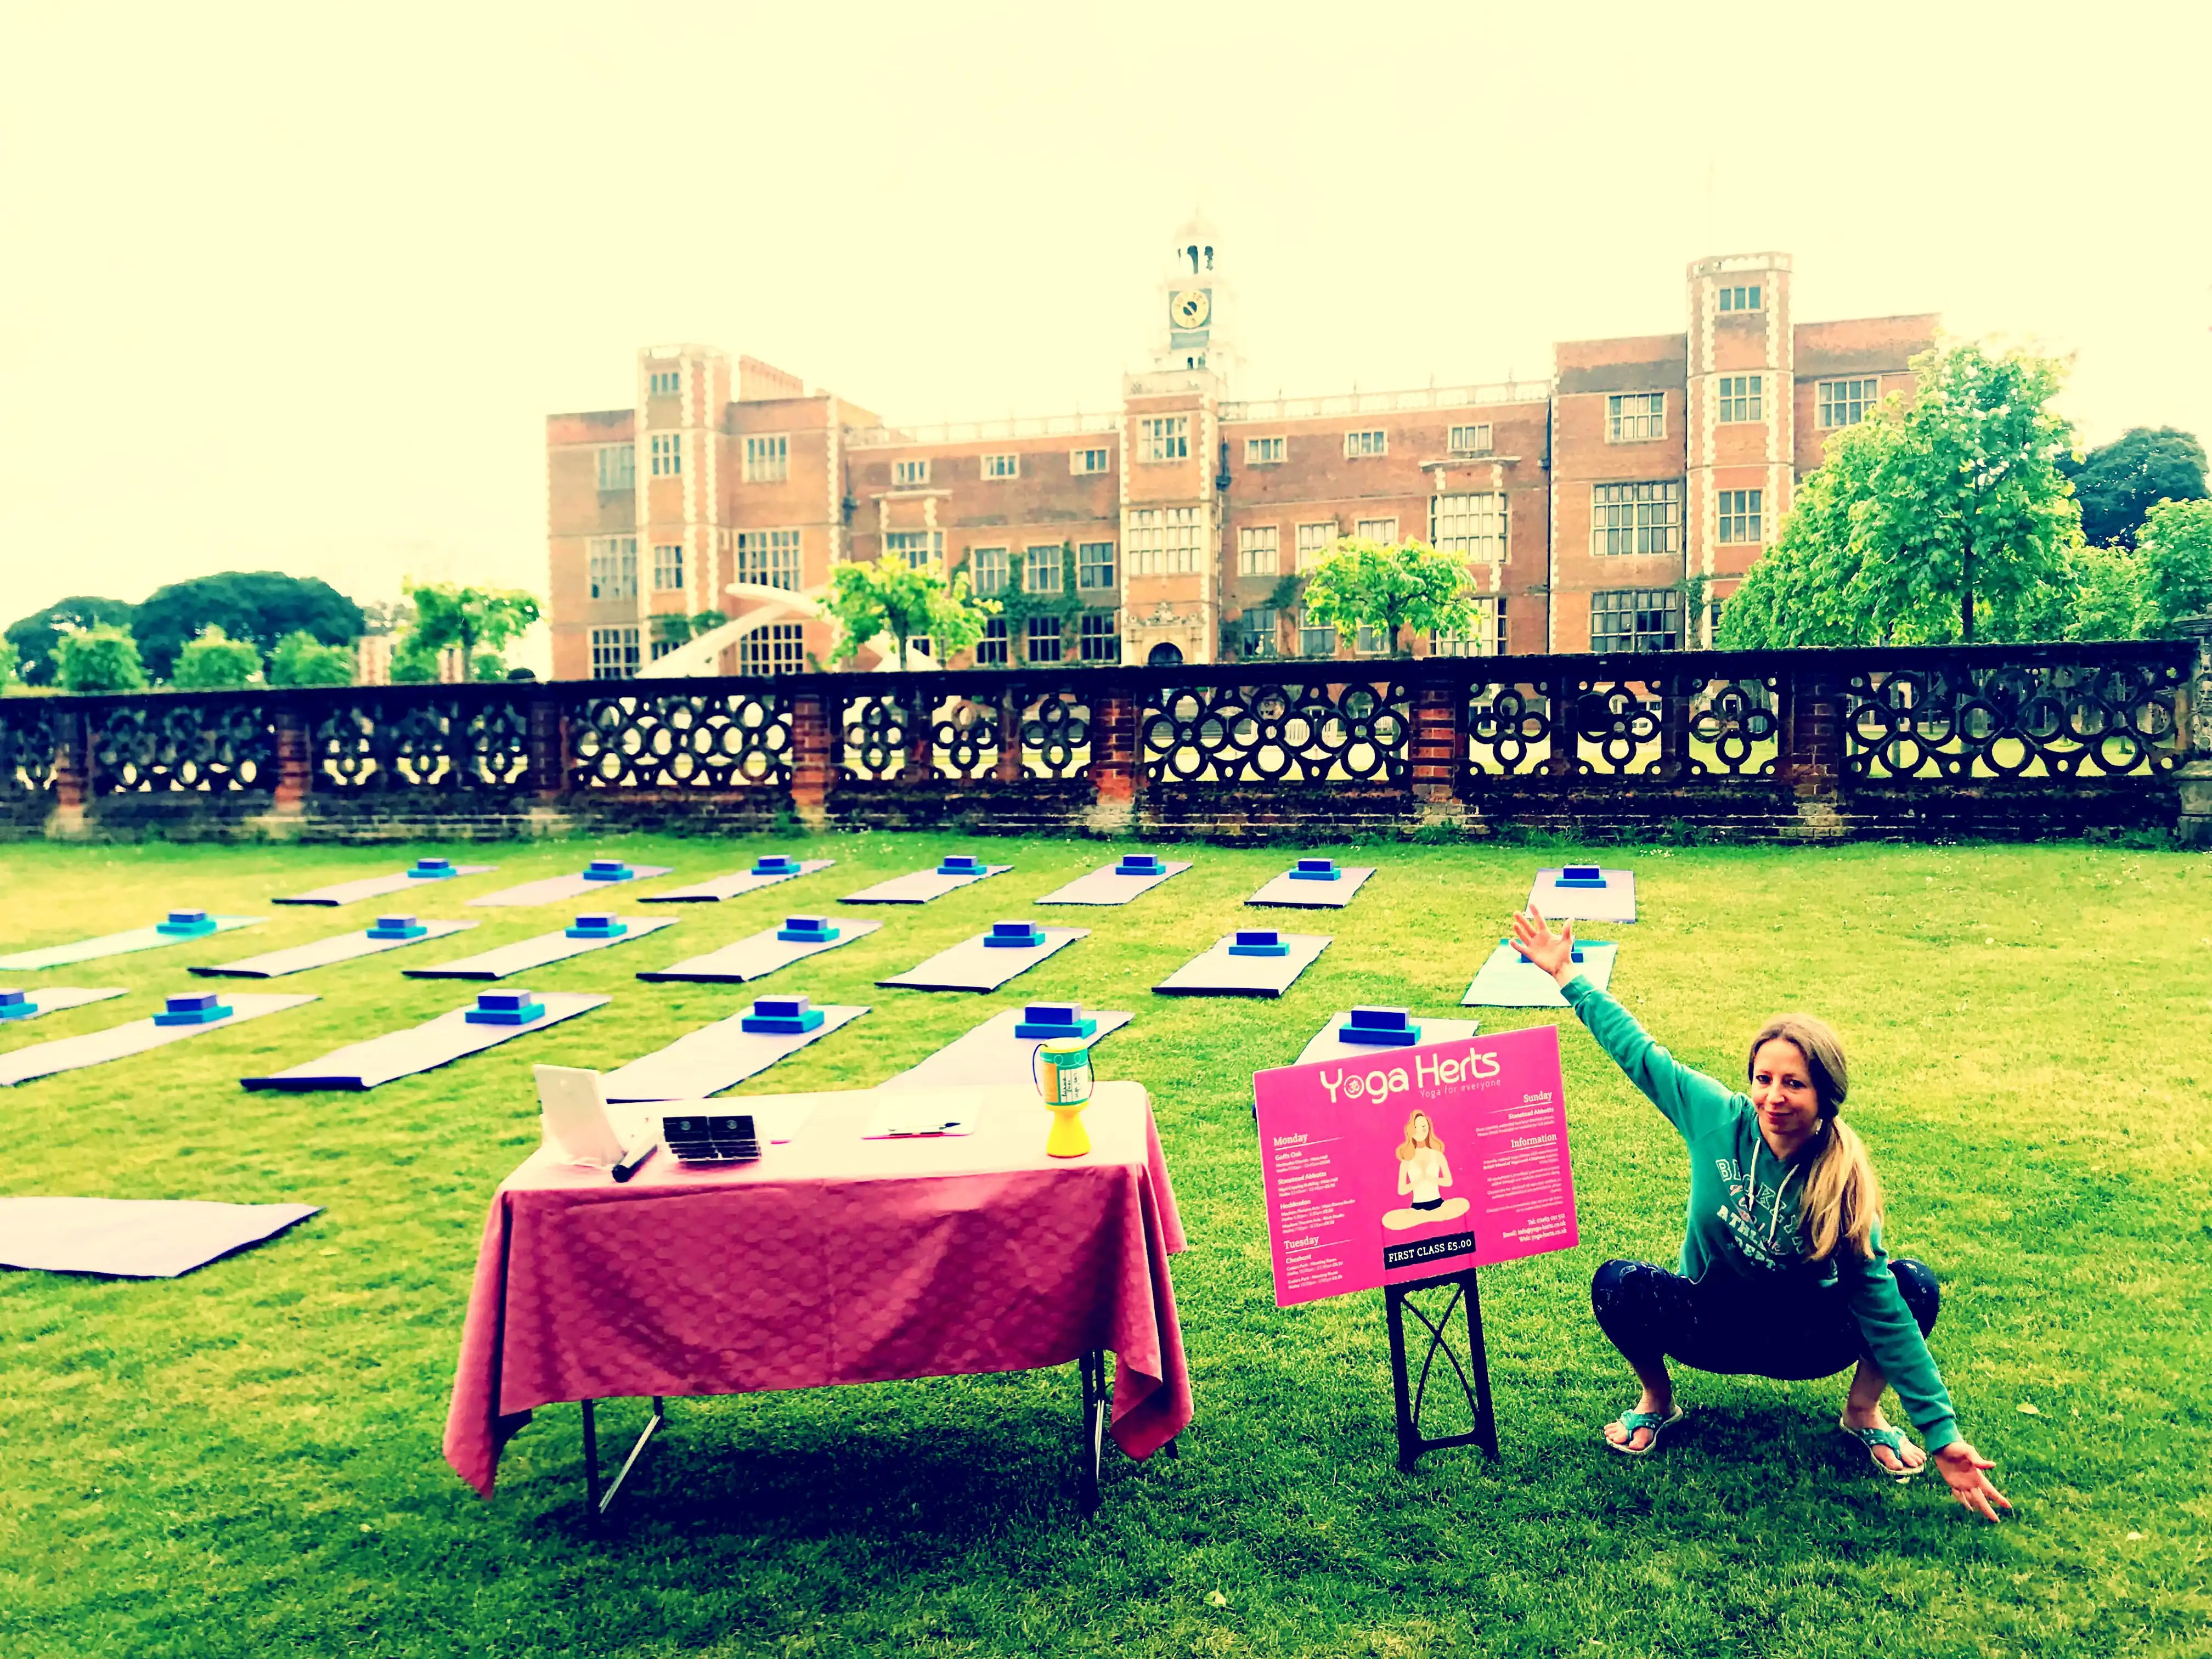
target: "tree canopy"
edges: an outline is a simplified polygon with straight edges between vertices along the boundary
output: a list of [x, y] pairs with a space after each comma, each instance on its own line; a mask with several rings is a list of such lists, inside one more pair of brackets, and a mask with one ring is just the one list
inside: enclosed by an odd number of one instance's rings
[[[435, 653], [448, 647], [459, 647], [471, 679], [488, 680], [504, 678], [503, 648], [540, 618], [539, 601], [526, 591], [458, 586], [453, 583], [410, 584], [406, 589], [415, 617], [397, 654], [415, 664], [427, 658], [432, 665], [427, 678], [435, 678]], [[394, 678], [398, 679], [398, 662], [395, 659]]]
[[286, 634], [304, 630], [325, 644], [347, 644], [364, 631], [362, 607], [319, 579], [301, 579], [274, 571], [224, 573], [167, 585], [155, 591], [129, 622], [149, 669], [159, 678], [172, 678], [177, 654], [206, 627], [216, 626], [231, 640], [248, 641], [263, 652], [271, 650]]
[[2070, 455], [2061, 459], [2060, 469], [2071, 481], [2080, 506], [2082, 533], [2089, 542], [2133, 547], [2146, 515], [2161, 500], [2181, 501], [2206, 498], [2207, 456], [2196, 436], [2168, 426], [2154, 428], [2136, 427], [2110, 443], [2099, 447], [2077, 463]]
[[76, 596], [58, 601], [15, 622], [6, 629], [5, 639], [16, 647], [18, 672], [27, 685], [58, 685], [54, 655], [64, 633], [71, 628], [88, 629], [104, 624], [130, 628], [137, 608], [125, 601], [90, 596]]
[[284, 636], [270, 655], [267, 670], [268, 683], [275, 686], [344, 686], [352, 684], [355, 677], [356, 653], [347, 647], [324, 644], [301, 629]]
[[1409, 628], [1418, 634], [1453, 633], [1466, 629], [1473, 615], [1468, 571], [1463, 562], [1413, 538], [1388, 548], [1368, 539], [1344, 538], [1336, 543], [1305, 578], [1303, 610], [1309, 623], [1345, 629], [1364, 626], [1381, 634], [1391, 655], [1400, 654], [1400, 634]]
[[933, 561], [915, 567], [897, 555], [888, 555], [872, 562], [851, 562], [835, 568], [824, 607], [840, 628], [839, 637], [832, 651], [832, 662], [849, 661], [866, 642], [886, 633], [896, 641], [899, 667], [907, 667], [908, 641], [920, 637], [936, 640], [946, 658], [973, 646], [982, 635], [989, 618], [1002, 608], [996, 601], [975, 598], [965, 568], [947, 577], [942, 563]]
[[179, 690], [210, 690], [241, 689], [254, 683], [261, 673], [261, 653], [251, 641], [229, 639], [220, 627], [210, 624], [178, 651], [170, 681]]
[[58, 678], [64, 690], [78, 695], [145, 690], [149, 683], [137, 644], [128, 629], [106, 623], [68, 630], [63, 634], [54, 653]]

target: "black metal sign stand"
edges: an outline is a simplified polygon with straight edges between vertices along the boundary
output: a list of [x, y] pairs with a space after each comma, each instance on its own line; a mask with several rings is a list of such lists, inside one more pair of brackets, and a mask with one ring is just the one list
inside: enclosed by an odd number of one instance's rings
[[[1385, 1287], [1385, 1304], [1394, 1379], [1399, 1468], [1409, 1473], [1423, 1452], [1473, 1443], [1494, 1461], [1499, 1457], [1475, 1270]], [[1473, 1425], [1469, 1430], [1436, 1437], [1424, 1436], [1420, 1424], [1431, 1375], [1440, 1354], [1457, 1380]], [[1420, 1358], [1418, 1378], [1410, 1377], [1405, 1327], [1408, 1314], [1426, 1332], [1428, 1340]], [[1466, 1339], [1464, 1358], [1451, 1345], [1452, 1316], [1464, 1305]], [[1449, 1292], [1435, 1313], [1419, 1298], [1422, 1292], [1446, 1290]]]

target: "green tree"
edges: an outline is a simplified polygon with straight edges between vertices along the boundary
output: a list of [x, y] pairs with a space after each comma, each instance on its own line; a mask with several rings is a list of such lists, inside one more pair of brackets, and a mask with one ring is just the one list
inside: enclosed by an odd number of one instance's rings
[[431, 665], [428, 678], [435, 679], [435, 653], [447, 647], [459, 647], [472, 678], [497, 679], [504, 677], [503, 647], [539, 620], [540, 608], [536, 597], [524, 591], [457, 586], [452, 583], [409, 584], [406, 592], [414, 610], [414, 620], [399, 653], [395, 653], [394, 678], [398, 679], [398, 655], [405, 654], [415, 663], [428, 656]]
[[54, 655], [63, 634], [71, 628], [89, 629], [104, 623], [129, 629], [137, 608], [127, 602], [91, 596], [76, 596], [60, 600], [15, 622], [6, 629], [5, 639], [15, 647], [20, 672], [27, 685], [58, 684]]
[[64, 632], [54, 651], [57, 675], [63, 690], [74, 694], [96, 694], [144, 690], [149, 684], [137, 644], [128, 629], [102, 623], [86, 628], [71, 628]]
[[170, 682], [176, 689], [188, 690], [216, 690], [241, 689], [252, 684], [261, 674], [261, 653], [251, 641], [229, 639], [219, 626], [210, 624], [180, 648], [175, 658]]
[[2143, 558], [2135, 548], [2116, 544], [2083, 546], [2072, 556], [2067, 617], [2063, 630], [2067, 638], [2083, 641], [2123, 640], [2141, 637], [2144, 619]]
[[1364, 626], [1380, 633], [1390, 654], [1400, 655], [1400, 633], [1409, 629], [1417, 633], [1459, 632], [1468, 626], [1473, 616], [1470, 576], [1464, 562], [1413, 538], [1390, 548], [1358, 538], [1339, 540], [1305, 578], [1303, 608], [1309, 622], [1344, 630]]
[[916, 567], [894, 554], [872, 562], [854, 562], [836, 567], [824, 606], [841, 630], [830, 659], [835, 664], [850, 660], [866, 642], [884, 633], [896, 640], [899, 667], [907, 667], [908, 641], [918, 637], [938, 640], [946, 658], [971, 647], [981, 635], [988, 620], [1001, 610], [997, 601], [974, 598], [965, 568], [947, 577], [941, 563], [934, 561]]
[[0, 693], [14, 689], [21, 684], [19, 648], [12, 641], [0, 639]]
[[138, 607], [131, 624], [150, 672], [173, 678], [177, 654], [207, 626], [219, 627], [230, 640], [249, 641], [265, 653], [289, 632], [306, 631], [326, 644], [348, 644], [364, 631], [361, 606], [319, 579], [301, 579], [274, 571], [223, 573], [163, 586]]
[[2137, 538], [2137, 546], [2142, 560], [2143, 621], [2145, 632], [2168, 633], [2181, 617], [2212, 613], [2212, 501], [2165, 501], [2149, 509]]
[[267, 675], [270, 684], [282, 687], [344, 686], [352, 684], [355, 675], [355, 653], [344, 646], [325, 645], [304, 630], [297, 630], [281, 640], [269, 658]]
[[1874, 481], [1898, 439], [1895, 424], [1878, 417], [1840, 430], [1829, 440], [1822, 466], [1803, 477], [1774, 544], [1761, 556], [1723, 608], [1716, 642], [1723, 649], [1783, 648], [1870, 642], [1875, 637], [1842, 598], [1864, 551], [1862, 526], [1871, 505]]
[[2083, 535], [2091, 543], [2134, 547], [2139, 530], [2149, 511], [2161, 500], [2184, 501], [2205, 499], [2207, 460], [2203, 447], [2193, 434], [2169, 427], [2153, 428], [2137, 427], [2075, 461], [2070, 455], [2059, 459], [2059, 468], [2071, 481], [2080, 507]]

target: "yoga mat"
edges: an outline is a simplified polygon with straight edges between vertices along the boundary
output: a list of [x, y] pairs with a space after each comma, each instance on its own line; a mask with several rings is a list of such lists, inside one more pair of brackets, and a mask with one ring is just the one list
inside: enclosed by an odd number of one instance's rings
[[1632, 871], [1603, 869], [1601, 872], [1608, 884], [1603, 889], [1559, 888], [1557, 884], [1561, 871], [1546, 868], [1538, 872], [1524, 908], [1535, 907], [1547, 921], [1577, 920], [1632, 922], [1636, 920], [1635, 879]]
[[15, 1027], [51, 1014], [125, 995], [125, 988], [89, 988], [56, 987], [33, 988], [24, 988], [27, 998], [35, 1006], [36, 1012], [0, 1022], [0, 1036]]
[[[1526, 961], [1510, 945], [1501, 944], [1495, 947], [1464, 994], [1462, 1006], [1565, 1008], [1569, 1006], [1549, 975]], [[1618, 946], [1611, 943], [1589, 940], [1580, 945], [1584, 958], [1579, 968], [1593, 986], [1601, 990], [1608, 988]]]
[[204, 1024], [157, 1025], [150, 1017], [94, 1032], [25, 1047], [0, 1056], [0, 1085], [13, 1086], [48, 1075], [118, 1060], [204, 1033], [229, 1030], [246, 1021], [319, 1000], [313, 994], [240, 994], [225, 998], [234, 1012], [228, 1018]]
[[988, 934], [978, 935], [948, 948], [904, 973], [877, 981], [878, 987], [979, 992], [993, 991], [1089, 933], [1090, 929], [1044, 927], [1042, 944], [1025, 948], [989, 948], [981, 942]]
[[1174, 995], [1240, 995], [1276, 997], [1285, 992], [1331, 942], [1328, 936], [1279, 933], [1279, 939], [1291, 947], [1285, 957], [1231, 956], [1228, 951], [1236, 937], [1232, 932], [1152, 988], [1158, 994]]
[[678, 923], [675, 917], [617, 916], [628, 927], [627, 933], [608, 939], [574, 939], [563, 930], [543, 934], [438, 966], [404, 969], [404, 976], [426, 979], [497, 980], [595, 951], [624, 944]]
[[[35, 969], [70, 964], [93, 959], [178, 945], [211, 936], [209, 933], [186, 936], [161, 933], [155, 925], [144, 927], [0, 957], [0, 970]], [[222, 916], [213, 918], [216, 923], [213, 933], [259, 924], [268, 918], [255, 916]]]
[[600, 1081], [609, 1103], [701, 1099], [740, 1083], [871, 1012], [866, 1006], [823, 1006], [823, 1022], [812, 1030], [793, 1035], [744, 1032], [743, 1012], [691, 1031], [672, 1043], [605, 1074]]
[[758, 875], [748, 870], [714, 878], [705, 882], [639, 899], [640, 903], [663, 903], [718, 902], [767, 888], [829, 868], [836, 862], [832, 860], [803, 860], [796, 871], [779, 874]]
[[453, 866], [452, 877], [416, 878], [404, 872], [367, 878], [331, 884], [297, 896], [274, 898], [271, 902], [280, 905], [336, 907], [407, 890], [433, 891], [453, 878], [492, 872], [498, 866], [489, 865]]
[[[878, 1087], [946, 1088], [1018, 1085], [1035, 1088], [1030, 1059], [1041, 1039], [1016, 1037], [1015, 1028], [1023, 1019], [1026, 1010], [1018, 1006], [1000, 1012], [912, 1067], [889, 1079]], [[1083, 1015], [1098, 1023], [1091, 1042], [1097, 1042], [1132, 1022], [1132, 1013], [1085, 1008]]]
[[422, 922], [425, 933], [411, 939], [372, 939], [366, 929], [334, 936], [305, 945], [218, 965], [191, 967], [187, 971], [197, 976], [267, 979], [421, 944], [479, 926], [472, 921], [431, 921]]
[[811, 955], [842, 946], [881, 928], [881, 922], [853, 921], [839, 924], [839, 937], [825, 942], [811, 943], [779, 940], [775, 926], [711, 952], [682, 961], [665, 969], [640, 972], [635, 977], [648, 982], [741, 983], [758, 979]]
[[546, 1012], [536, 1020], [516, 1025], [467, 1023], [465, 1008], [454, 1010], [422, 1024], [343, 1047], [318, 1059], [276, 1073], [240, 1079], [246, 1090], [297, 1091], [324, 1090], [366, 1091], [401, 1077], [444, 1066], [467, 1055], [546, 1028], [607, 1004], [611, 999], [605, 994], [547, 993], [537, 996]]
[[1193, 866], [1191, 862], [1163, 860], [1162, 872], [1151, 875], [1119, 875], [1112, 864], [1093, 871], [1049, 894], [1032, 902], [1037, 904], [1112, 906], [1125, 904]]
[[[1294, 1064], [1304, 1065], [1320, 1060], [1372, 1060], [1403, 1052], [1401, 1048], [1381, 1045], [1344, 1042], [1338, 1038], [1338, 1030], [1350, 1020], [1350, 1010], [1338, 1011], [1304, 1048]], [[1419, 1045], [1461, 1040], [1478, 1034], [1480, 1021], [1428, 1015], [1415, 1012], [1412, 1017], [1420, 1029]]]
[[544, 878], [465, 901], [471, 907], [517, 907], [538, 905], [584, 896], [606, 896], [611, 902], [615, 894], [633, 890], [636, 884], [670, 873], [672, 866], [632, 866], [633, 874], [627, 881], [590, 880], [581, 872]]
[[1362, 885], [1375, 872], [1374, 867], [1340, 866], [1340, 875], [1337, 880], [1297, 880], [1286, 872], [1267, 882], [1244, 902], [1249, 906], [1282, 908], [1340, 908], [1348, 904]]
[[894, 878], [841, 899], [842, 903], [879, 903], [923, 904], [957, 889], [1012, 870], [1010, 866], [987, 866], [981, 872], [973, 874], [940, 875], [933, 869]]
[[0, 1265], [18, 1268], [135, 1278], [175, 1278], [237, 1250], [263, 1241], [319, 1212], [321, 1206], [304, 1204], [246, 1205], [198, 1200], [119, 1200], [103, 1198], [30, 1196], [0, 1198]]

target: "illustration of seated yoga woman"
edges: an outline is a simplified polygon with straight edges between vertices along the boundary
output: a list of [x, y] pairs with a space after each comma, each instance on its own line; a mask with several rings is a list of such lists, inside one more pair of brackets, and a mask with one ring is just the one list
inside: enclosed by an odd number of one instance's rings
[[[1534, 908], [1513, 918], [1512, 941], [1523, 957], [1550, 975], [1596, 1042], [1683, 1137], [1692, 1167], [1686, 1230], [1677, 1268], [1614, 1259], [1598, 1267], [1591, 1289], [1595, 1319], [1642, 1382], [1642, 1398], [1603, 1431], [1613, 1451], [1644, 1456], [1684, 1417], [1666, 1361], [1718, 1373], [1810, 1381], [1856, 1367], [1838, 1422], [1886, 1479], [1905, 1483], [1933, 1459], [1958, 1503], [1993, 1522], [2011, 1505], [1984, 1473], [1995, 1467], [1965, 1440], [1925, 1340], [1937, 1321], [1940, 1290], [1927, 1266], [1884, 1253], [1881, 1187], [1863, 1141], [1838, 1115], [1848, 1091], [1844, 1054], [1835, 1030], [1813, 1017], [1787, 1013], [1768, 1020], [1749, 1044], [1747, 1094], [1675, 1061], [1616, 1000], [1593, 987], [1571, 962], [1572, 924], [1557, 939]], [[1887, 1424], [1880, 1407], [1884, 1389], [1893, 1385], [1927, 1453]]]
[[1382, 1218], [1382, 1226], [1399, 1232], [1459, 1218], [1471, 1208], [1469, 1201], [1461, 1197], [1443, 1198], [1442, 1189], [1454, 1183], [1442, 1141], [1426, 1113], [1416, 1109], [1407, 1118], [1402, 1142], [1397, 1149], [1398, 1168], [1397, 1193], [1411, 1199], [1407, 1206], [1389, 1211]]

